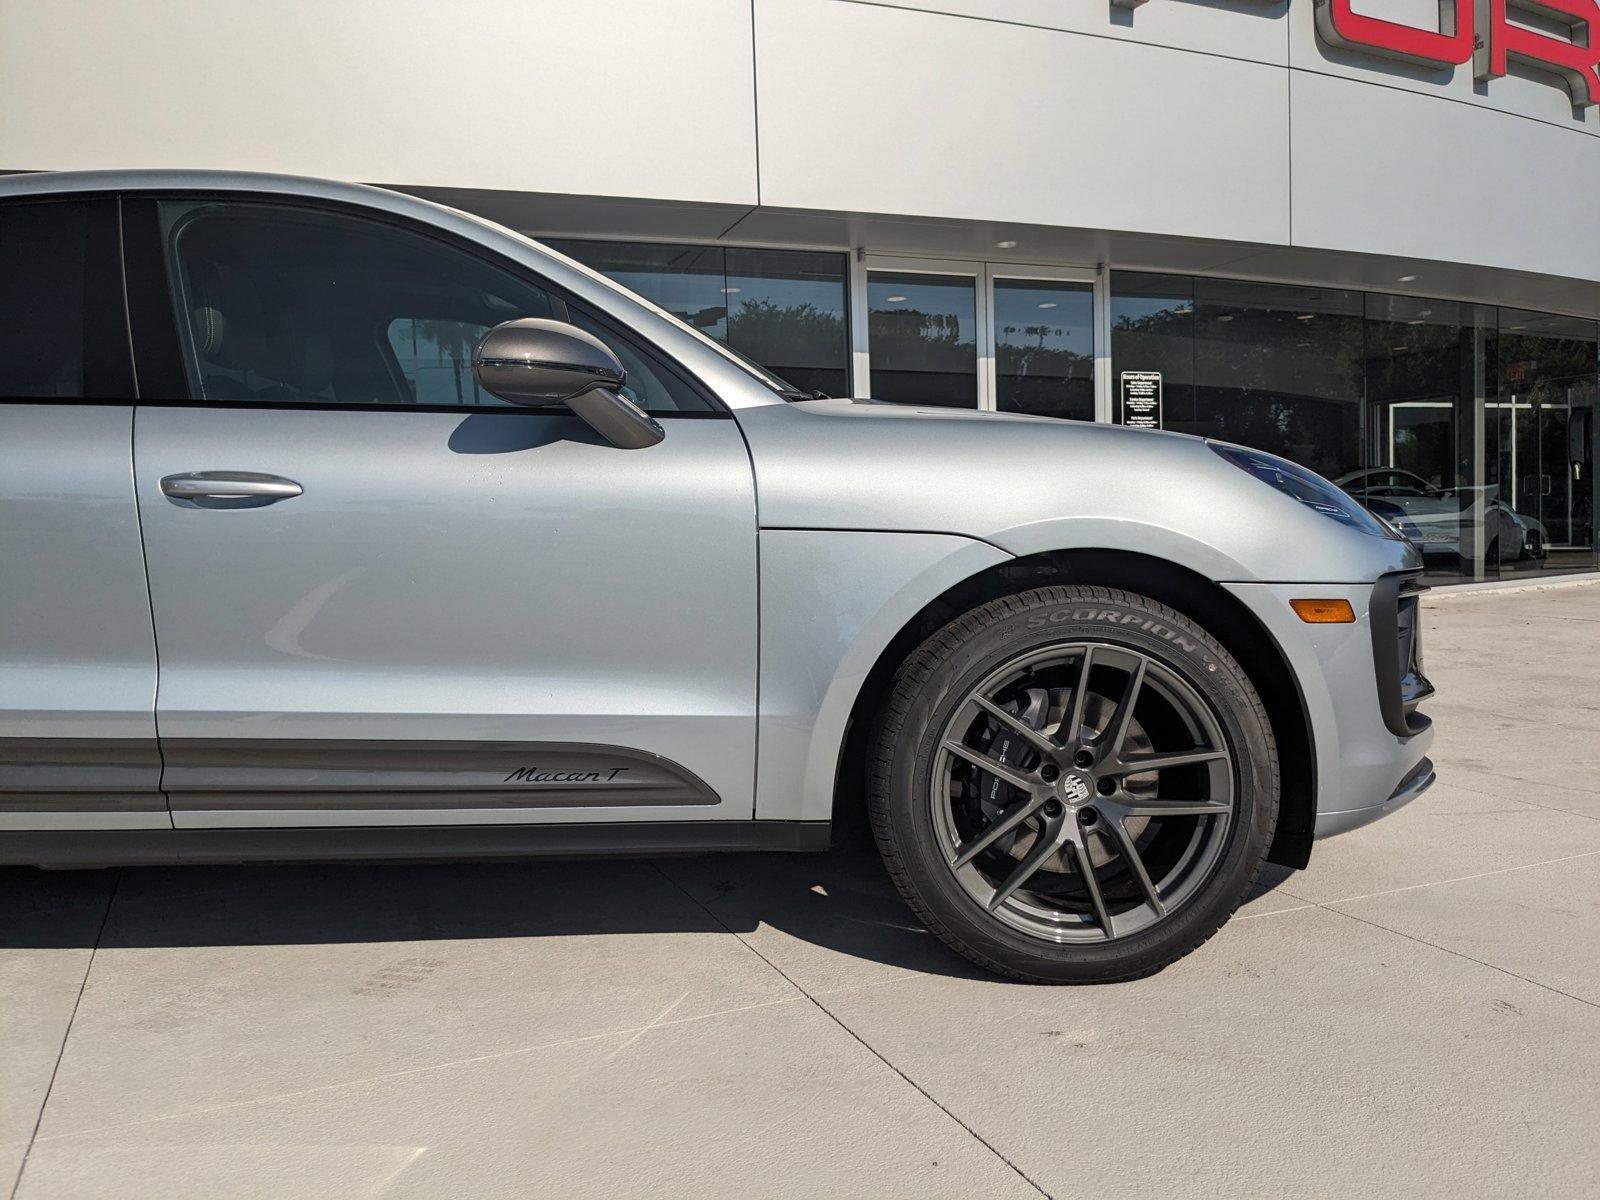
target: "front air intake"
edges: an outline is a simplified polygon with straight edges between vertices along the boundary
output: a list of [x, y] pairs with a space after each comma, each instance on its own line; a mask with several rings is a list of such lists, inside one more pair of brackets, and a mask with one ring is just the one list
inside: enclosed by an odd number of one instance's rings
[[1429, 727], [1430, 720], [1416, 710], [1417, 705], [1435, 690], [1422, 671], [1420, 595], [1428, 589], [1420, 581], [1419, 573], [1385, 575], [1375, 585], [1369, 609], [1376, 678], [1380, 707], [1386, 727], [1398, 737], [1409, 738]]

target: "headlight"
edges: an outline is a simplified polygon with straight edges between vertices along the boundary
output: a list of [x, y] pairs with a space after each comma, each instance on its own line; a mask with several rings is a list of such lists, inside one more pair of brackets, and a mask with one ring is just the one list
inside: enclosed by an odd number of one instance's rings
[[1398, 532], [1366, 510], [1344, 491], [1316, 474], [1282, 458], [1239, 446], [1208, 441], [1207, 445], [1226, 461], [1322, 515], [1369, 535], [1398, 539]]
[[1374, 516], [1390, 528], [1399, 539], [1419, 545], [1423, 541], [1420, 529], [1404, 510], [1397, 505], [1383, 500], [1370, 500], [1364, 507]]

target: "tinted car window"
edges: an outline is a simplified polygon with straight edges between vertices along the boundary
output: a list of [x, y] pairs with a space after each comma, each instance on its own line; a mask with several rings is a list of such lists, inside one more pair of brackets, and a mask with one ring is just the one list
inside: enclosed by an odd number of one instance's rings
[[123, 317], [118, 265], [115, 199], [0, 204], [0, 319], [4, 340], [0, 358], [0, 397], [40, 399], [131, 398], [133, 390], [128, 339]]
[[430, 406], [488, 404], [501, 403], [477, 388], [471, 369], [472, 352], [486, 328], [475, 322], [397, 316], [386, 327], [386, 338], [400, 370], [408, 383], [411, 397], [418, 404]]
[[627, 375], [621, 393], [649, 412], [660, 414], [682, 411], [707, 410], [709, 406], [664, 365], [650, 356], [637, 344], [577, 310], [571, 310], [568, 317], [571, 323], [600, 338], [616, 354]]
[[[423, 233], [373, 219], [314, 209], [249, 202], [172, 203], [161, 205], [161, 219], [192, 394], [203, 401], [368, 406], [508, 407], [478, 387], [471, 371], [471, 355], [480, 337], [495, 324], [522, 317], [576, 317], [540, 286], [512, 271]], [[647, 368], [638, 354], [607, 331], [595, 329], [624, 358], [637, 399], [655, 412], [707, 407], [688, 385]]]

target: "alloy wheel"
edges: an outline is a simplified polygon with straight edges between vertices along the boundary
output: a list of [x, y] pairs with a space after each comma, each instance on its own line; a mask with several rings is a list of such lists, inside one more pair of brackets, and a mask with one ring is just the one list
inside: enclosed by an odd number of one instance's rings
[[971, 900], [1011, 928], [1050, 942], [1104, 942], [1138, 933], [1170, 919], [1198, 891], [1223, 854], [1236, 809], [1235, 763], [1217, 718], [1195, 688], [1159, 659], [1127, 646], [1087, 641], [1054, 645], [1019, 656], [984, 676], [955, 707], [942, 730], [933, 759], [932, 815], [948, 868]]

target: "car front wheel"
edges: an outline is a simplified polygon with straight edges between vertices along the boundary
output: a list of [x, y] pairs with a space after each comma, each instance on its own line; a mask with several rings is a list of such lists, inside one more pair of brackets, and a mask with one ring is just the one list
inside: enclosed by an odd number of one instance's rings
[[1183, 615], [1145, 596], [1101, 586], [1047, 587], [998, 599], [966, 613], [927, 639], [899, 668], [879, 722], [868, 796], [874, 835], [896, 886], [930, 929], [967, 957], [997, 973], [1032, 982], [1110, 982], [1150, 974], [1199, 946], [1225, 922], [1250, 889], [1264, 860], [1278, 813], [1278, 763], [1270, 723], [1251, 680], [1217, 640]]

